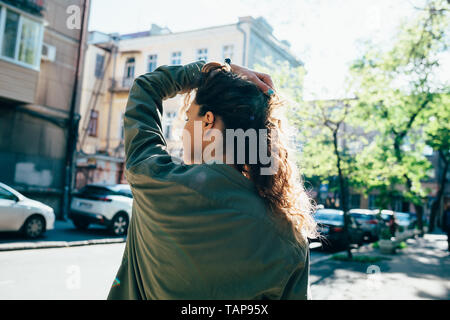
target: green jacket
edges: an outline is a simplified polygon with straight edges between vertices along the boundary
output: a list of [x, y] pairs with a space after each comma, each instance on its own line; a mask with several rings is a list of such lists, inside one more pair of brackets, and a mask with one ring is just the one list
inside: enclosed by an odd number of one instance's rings
[[199, 74], [204, 62], [199, 61], [183, 66], [161, 66], [154, 71], [138, 77], [131, 88], [124, 119], [126, 163], [125, 173], [132, 190], [134, 200], [126, 245], [121, 265], [108, 295], [109, 299], [309, 299], [309, 248], [298, 244], [289, 228], [282, 223], [272, 218], [252, 182], [227, 164], [208, 164], [186, 165], [171, 157], [166, 150], [166, 143], [161, 129], [162, 101], [192, 86], [193, 81]]

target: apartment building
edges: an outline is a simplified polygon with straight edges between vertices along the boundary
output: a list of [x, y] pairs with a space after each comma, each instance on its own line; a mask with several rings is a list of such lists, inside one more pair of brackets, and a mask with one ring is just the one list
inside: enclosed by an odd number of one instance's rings
[[[263, 17], [255, 18], [248, 16], [238, 18], [237, 23], [181, 32], [173, 32], [168, 28], [152, 24], [151, 29], [147, 31], [123, 35], [113, 34], [103, 34], [99, 32], [90, 32], [89, 42], [84, 69], [84, 77], [80, 111], [82, 115], [79, 137], [77, 167], [77, 187], [81, 187], [88, 183], [116, 183], [125, 182], [123, 174], [124, 153], [123, 148], [123, 116], [130, 88], [135, 78], [144, 73], [154, 71], [159, 65], [176, 65], [185, 64], [199, 60], [212, 61], [223, 61], [227, 57], [237, 64], [252, 68], [257, 64], [264, 65], [266, 56], [278, 62], [288, 62], [293, 67], [302, 66], [302, 61], [291, 52], [289, 42], [278, 40], [273, 34], [273, 29]], [[168, 145], [169, 151], [181, 157], [180, 126], [177, 126], [178, 112], [183, 100], [182, 96], [164, 101], [163, 129]]]
[[[89, 1], [80, 0], [0, 0], [0, 181], [7, 184], [30, 197], [43, 202], [53, 207], [58, 218], [61, 218], [65, 200], [70, 190], [71, 179], [68, 175], [67, 160], [70, 156], [66, 153], [69, 134], [70, 108], [72, 104], [80, 44], [80, 40], [85, 32], [76, 23], [74, 27], [66, 23], [73, 18], [78, 19], [87, 18], [89, 10]], [[79, 110], [76, 104], [72, 118], [79, 117]], [[73, 12], [67, 9], [71, 6], [76, 9]]]

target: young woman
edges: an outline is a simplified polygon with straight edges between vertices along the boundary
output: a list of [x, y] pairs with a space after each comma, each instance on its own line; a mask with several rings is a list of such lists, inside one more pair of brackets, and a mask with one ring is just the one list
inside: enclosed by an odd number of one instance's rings
[[[199, 61], [183, 66], [163, 66], [136, 79], [130, 93], [124, 118], [126, 163], [126, 177], [132, 189], [134, 199], [132, 216], [122, 262], [107, 299], [309, 299], [309, 250], [307, 237], [316, 237], [316, 226], [311, 216], [312, 206], [294, 166], [288, 161], [288, 153], [283, 144], [279, 120], [275, 116], [275, 110], [282, 105], [277, 95], [273, 93], [270, 77], [235, 65]], [[166, 143], [161, 128], [162, 100], [187, 92], [186, 107], [186, 121], [183, 137], [183, 162], [173, 157], [166, 151]]]

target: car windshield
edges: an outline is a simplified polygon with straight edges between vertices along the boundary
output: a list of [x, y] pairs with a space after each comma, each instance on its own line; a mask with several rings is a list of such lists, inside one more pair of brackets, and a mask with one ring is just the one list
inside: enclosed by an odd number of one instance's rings
[[338, 213], [332, 212], [327, 212], [317, 211], [317, 212], [315, 215], [315, 219], [319, 221], [329, 221], [342, 222], [343, 220], [343, 215]]
[[130, 188], [122, 188], [118, 190], [118, 192], [125, 195], [129, 197], [132, 197], [132, 193]]
[[357, 219], [370, 220], [375, 219], [375, 215], [366, 214], [356, 213], [351, 213], [351, 217], [352, 216]]
[[3, 194], [4, 193], [9, 193], [16, 197], [20, 198], [24, 198], [26, 196], [24, 196], [16, 190], [6, 185], [2, 184], [0, 184], [0, 188], [4, 190]]
[[132, 198], [132, 194], [130, 186], [127, 184], [119, 184], [117, 185], [109, 186], [109, 189], [113, 191], [117, 195], [123, 195]]
[[83, 187], [80, 191], [81, 194], [98, 195], [108, 195], [113, 193], [113, 191], [105, 187], [99, 186], [88, 185], [88, 186]]
[[125, 184], [121, 185], [102, 186], [96, 185], [88, 185], [81, 189], [80, 193], [84, 194], [99, 195], [115, 195], [117, 194], [132, 195], [130, 186], [128, 185]]
[[382, 219], [387, 220], [391, 219], [392, 215], [388, 214], [381, 214]]
[[396, 216], [397, 219], [402, 220], [409, 220], [409, 215], [407, 214], [401, 214], [397, 213]]

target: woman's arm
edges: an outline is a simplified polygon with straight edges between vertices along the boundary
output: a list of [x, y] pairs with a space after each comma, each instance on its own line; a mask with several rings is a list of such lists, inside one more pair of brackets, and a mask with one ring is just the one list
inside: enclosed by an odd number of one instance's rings
[[[164, 65], [159, 67], [153, 72], [139, 76], [134, 82], [130, 92], [124, 116], [125, 153], [127, 178], [130, 183], [131, 169], [136, 168], [145, 161], [150, 165], [146, 173], [161, 169], [161, 165], [167, 165], [173, 160], [166, 150], [167, 144], [164, 137], [161, 123], [163, 112], [163, 107], [162, 103], [164, 99], [171, 98], [188, 89], [192, 89], [196, 80], [200, 76], [201, 70], [205, 63], [203, 60], [185, 65], [168, 66]], [[267, 94], [267, 88], [274, 87], [269, 76], [233, 64], [231, 71], [245, 77], [259, 86]]]
[[145, 160], [158, 155], [169, 155], [166, 150], [167, 145], [162, 130], [161, 120], [163, 113], [163, 107], [162, 103], [164, 99], [171, 98], [183, 91], [192, 87], [195, 79], [199, 76], [202, 66], [206, 63], [203, 61], [199, 61], [182, 66], [181, 65], [171, 66], [160, 66], [153, 72], [142, 75], [135, 80], [130, 92], [124, 116], [124, 124], [126, 167], [127, 171], [139, 165]]

